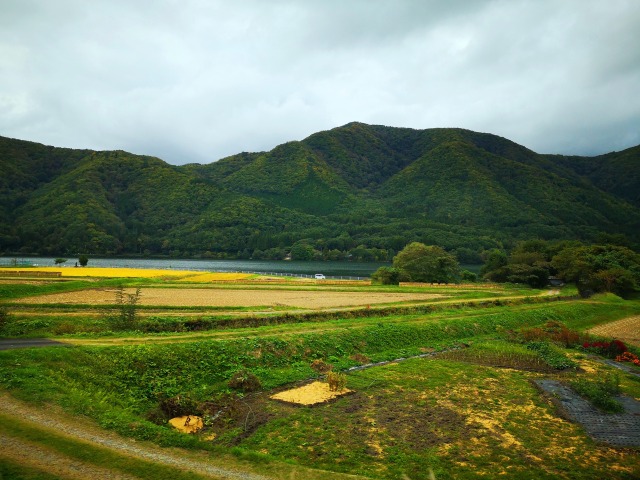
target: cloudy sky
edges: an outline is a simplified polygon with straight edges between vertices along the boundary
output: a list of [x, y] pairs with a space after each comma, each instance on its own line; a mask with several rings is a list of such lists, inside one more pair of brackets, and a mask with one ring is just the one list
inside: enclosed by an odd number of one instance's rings
[[541, 153], [594, 155], [640, 144], [640, 0], [189, 0], [2, 0], [0, 7], [0, 135], [71, 148], [116, 149], [157, 156], [171, 163], [210, 162], [238, 152], [269, 150], [279, 144], [354, 121], [412, 128], [459, 127], [501, 135]]

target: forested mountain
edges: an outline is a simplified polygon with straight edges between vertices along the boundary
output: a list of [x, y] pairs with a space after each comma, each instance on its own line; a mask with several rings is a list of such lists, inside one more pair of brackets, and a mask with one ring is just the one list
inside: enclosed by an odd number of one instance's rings
[[525, 238], [613, 241], [637, 247], [640, 242], [640, 146], [596, 157], [541, 155], [501, 137], [459, 129], [416, 130], [353, 123], [331, 130], [314, 134], [303, 141], [285, 143], [268, 152], [238, 154], [209, 164], [169, 165], [159, 159], [120, 151], [102, 152], [56, 148], [0, 136], [0, 253], [64, 255], [88, 254], [143, 254], [180, 256], [282, 258], [293, 249], [294, 256], [339, 259], [388, 259], [410, 241], [439, 245], [456, 253], [462, 262], [477, 261], [481, 251], [496, 247], [508, 247]]

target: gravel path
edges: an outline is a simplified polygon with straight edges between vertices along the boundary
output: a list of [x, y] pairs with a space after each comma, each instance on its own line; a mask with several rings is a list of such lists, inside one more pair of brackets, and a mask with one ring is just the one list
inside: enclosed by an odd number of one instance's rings
[[30, 339], [0, 339], [0, 350], [6, 350], [24, 348], [41, 347], [62, 346], [67, 347], [70, 345], [49, 339], [41, 338], [32, 338]]
[[608, 444], [615, 447], [640, 447], [640, 402], [631, 397], [623, 396], [617, 396], [618, 400], [623, 404], [624, 412], [616, 414], [609, 414], [601, 412], [567, 386], [556, 380], [543, 379], [535, 381], [537, 385], [548, 394], [568, 417], [581, 425], [594, 440]]
[[[181, 457], [147, 445], [141, 445], [131, 440], [122, 438], [110, 433], [83, 427], [79, 424], [73, 424], [65, 419], [56, 416], [50, 411], [38, 410], [14, 399], [6, 394], [0, 394], [0, 412], [38, 425], [102, 447], [110, 448], [120, 454], [131, 456], [144, 460], [173, 467], [218, 479], [253, 480], [267, 480], [267, 477], [254, 474], [236, 471], [216, 466], [203, 460], [195, 460], [191, 457]], [[60, 476], [68, 478], [119, 478], [126, 479], [135, 477], [124, 476], [112, 471], [109, 476], [98, 476], [109, 471], [71, 459], [62, 460], [63, 455], [58, 453], [46, 451], [46, 455], [56, 457], [56, 463], [60, 468], [64, 468], [66, 473]], [[22, 463], [28, 458], [28, 463], [37, 466], [38, 462], [46, 462], [40, 454], [45, 452], [44, 448], [32, 449], [19, 449], [20, 440], [2, 436], [0, 444], [1, 457], [4, 453], [6, 444], [8, 452], [16, 450], [21, 453]], [[95, 470], [95, 474], [84, 467]], [[74, 476], [75, 472], [80, 472], [80, 476]]]
[[84, 480], [90, 478], [94, 480], [135, 480], [139, 477], [135, 477], [92, 465], [63, 455], [57, 452], [42, 447], [36, 444], [11, 437], [0, 436], [0, 457], [10, 460], [17, 464], [27, 465], [62, 478]]

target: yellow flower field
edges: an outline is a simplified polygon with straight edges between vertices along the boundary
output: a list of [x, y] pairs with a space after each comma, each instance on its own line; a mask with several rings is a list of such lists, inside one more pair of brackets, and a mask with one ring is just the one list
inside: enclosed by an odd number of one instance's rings
[[236, 280], [249, 277], [251, 274], [229, 273], [199, 273], [195, 274], [191, 271], [152, 269], [91, 267], [39, 267], [37, 268], [11, 268], [6, 270], [10, 271], [31, 272], [35, 274], [38, 272], [60, 272], [62, 277], [90, 277], [113, 278], [158, 278], [169, 277], [174, 279], [191, 277], [188, 281], [204, 282], [218, 280]]
[[252, 274], [239, 273], [223, 272], [213, 272], [215, 273], [208, 272], [210, 273], [204, 273], [189, 277], [183, 278], [183, 280], [190, 282], [201, 282], [224, 281], [229, 281], [240, 280], [248, 278], [254, 275]]

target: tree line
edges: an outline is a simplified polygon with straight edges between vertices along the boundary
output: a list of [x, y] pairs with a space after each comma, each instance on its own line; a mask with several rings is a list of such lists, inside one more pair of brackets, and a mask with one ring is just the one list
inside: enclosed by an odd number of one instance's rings
[[[549, 285], [550, 279], [575, 284], [581, 295], [588, 296], [600, 292], [611, 292], [624, 297], [640, 290], [640, 254], [626, 247], [608, 244], [600, 245], [587, 245], [576, 241], [550, 242], [542, 240], [531, 240], [518, 243], [510, 253], [494, 248], [483, 253], [484, 263], [480, 272], [480, 279], [501, 283], [525, 284], [534, 288], [543, 288]], [[456, 283], [464, 281], [475, 281], [479, 278], [471, 272], [461, 270], [457, 257], [438, 246], [430, 246], [417, 242], [411, 242], [393, 258], [392, 266], [379, 268], [372, 276], [373, 282], [381, 284], [398, 284], [403, 281], [434, 283]]]

